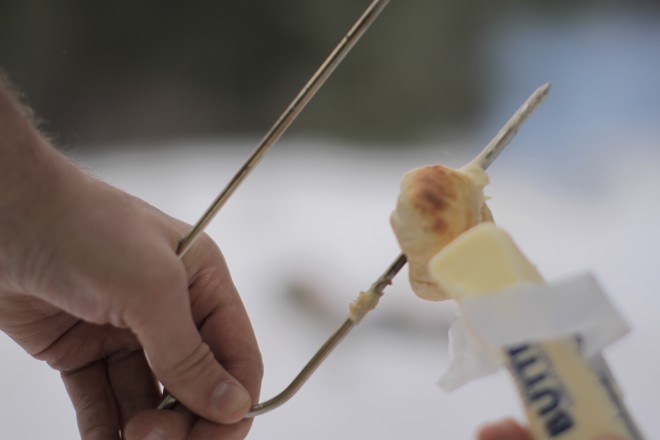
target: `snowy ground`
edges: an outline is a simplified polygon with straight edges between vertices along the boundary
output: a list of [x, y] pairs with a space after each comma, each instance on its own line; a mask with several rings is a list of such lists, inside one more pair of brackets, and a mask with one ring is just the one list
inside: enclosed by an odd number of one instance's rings
[[[605, 354], [622, 386], [632, 413], [649, 439], [660, 438], [657, 404], [660, 389], [657, 339], [659, 334], [660, 188], [659, 68], [645, 63], [660, 40], [660, 32], [641, 27], [635, 34], [623, 21], [615, 39], [624, 63], [607, 63], [612, 53], [593, 51], [600, 27], [555, 29], [549, 40], [555, 51], [539, 53], [536, 47], [549, 39], [502, 39], [490, 49], [505, 58], [496, 72], [504, 94], [494, 99], [493, 116], [483, 127], [498, 127], [533, 88], [548, 80], [554, 83], [549, 99], [491, 168], [491, 184], [487, 189], [496, 221], [513, 235], [522, 249], [549, 280], [587, 270], [593, 272], [633, 326], [633, 332], [607, 349]], [[452, 151], [444, 141], [386, 151], [371, 149], [357, 151], [339, 142], [284, 138], [225, 207], [208, 231], [223, 249], [253, 321], [264, 356], [266, 371], [263, 398], [279, 393], [345, 316], [347, 304], [379, 275], [398, 253], [387, 219], [395, 201], [400, 175], [415, 166], [438, 161], [454, 167], [463, 163], [487, 141], [495, 128], [459, 141], [464, 147]], [[451, 395], [434, 385], [446, 364], [446, 329], [453, 315], [451, 305], [426, 303], [411, 295], [403, 272], [376, 309], [346, 340], [291, 402], [256, 420], [250, 439], [350, 439], [371, 438], [470, 439], [479, 423], [509, 415], [522, 416], [510, 379], [502, 373], [471, 383]], [[193, 223], [252, 149], [257, 139], [175, 143], [157, 153], [134, 148], [76, 158], [95, 174], [182, 219]], [[76, 439], [75, 419], [57, 374], [25, 355], [7, 339], [0, 336], [0, 439]], [[537, 68], [516, 72], [522, 58]], [[529, 30], [512, 27], [511, 33], [527, 34]], [[540, 24], [536, 35], [552, 32]]]
[[[442, 147], [356, 153], [340, 145], [300, 142], [279, 145], [224, 209], [209, 231], [224, 251], [254, 323], [264, 355], [267, 372], [263, 395], [268, 398], [281, 390], [343, 318], [348, 303], [380, 274], [398, 251], [386, 220], [396, 197], [399, 175], [414, 166], [439, 160], [456, 166], [477, 148], [465, 148], [465, 156], [443, 154]], [[585, 171], [593, 177], [588, 187], [556, 181], [561, 171], [551, 168], [531, 169], [515, 157], [519, 151], [536, 147], [515, 141], [492, 167], [491, 207], [499, 223], [511, 232], [524, 250], [550, 280], [582, 270], [593, 271], [633, 325], [634, 332], [610, 348], [606, 354], [627, 395], [627, 403], [651, 439], [660, 435], [653, 404], [660, 388], [655, 375], [660, 367], [660, 356], [653, 350], [660, 327], [656, 317], [659, 306], [657, 263], [660, 259], [659, 205], [657, 167], [660, 155], [656, 149], [628, 148], [625, 161], [618, 160], [618, 149], [610, 145], [601, 161]], [[447, 305], [427, 303], [412, 296], [402, 275], [389, 290], [380, 306], [349, 337], [292, 401], [270, 414], [257, 418], [251, 439], [289, 438], [469, 438], [480, 422], [511, 414], [520, 416], [520, 408], [507, 375], [499, 374], [473, 383], [448, 395], [434, 385], [446, 363], [446, 328], [453, 312]], [[138, 150], [125, 150], [114, 155], [82, 158], [94, 173], [178, 217], [193, 222], [252, 147], [240, 141], [228, 151], [210, 144], [178, 146], [153, 156]], [[0, 339], [3, 374], [0, 378], [0, 439], [76, 438], [75, 421], [59, 378], [45, 366], [24, 356], [9, 340]]]

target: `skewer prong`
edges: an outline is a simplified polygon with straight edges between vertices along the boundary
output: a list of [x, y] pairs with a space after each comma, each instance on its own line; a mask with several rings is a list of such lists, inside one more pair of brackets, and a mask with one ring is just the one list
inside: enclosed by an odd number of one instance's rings
[[177, 254], [180, 258], [189, 250], [196, 240], [243, 181], [256, 166], [274, 143], [276, 143], [334, 71], [391, 0], [374, 0], [363, 14], [312, 76], [268, 132], [254, 151], [228, 184], [213, 202], [194, 226], [187, 236], [182, 239], [178, 246]]
[[500, 130], [497, 134], [487, 145], [470, 163], [479, 165], [482, 169], [486, 170], [515, 135], [520, 127], [537, 107], [549, 92], [550, 87], [550, 83], [547, 83], [536, 89]]

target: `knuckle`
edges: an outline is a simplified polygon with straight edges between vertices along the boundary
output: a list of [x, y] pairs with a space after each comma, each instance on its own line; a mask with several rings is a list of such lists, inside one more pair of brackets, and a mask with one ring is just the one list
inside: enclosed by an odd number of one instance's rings
[[259, 351], [255, 352], [252, 352], [244, 358], [243, 366], [250, 372], [252, 376], [260, 381], [263, 379], [265, 369], [263, 359]]
[[265, 373], [265, 369], [263, 359], [261, 355], [259, 355], [261, 354], [257, 355], [255, 359], [253, 359], [252, 366], [253, 364], [255, 370], [255, 374], [259, 381], [261, 382], [263, 378]]
[[167, 368], [167, 374], [173, 381], [187, 383], [201, 379], [212, 377], [213, 371], [216, 364], [215, 358], [209, 346], [205, 342], [200, 342], [200, 344], [188, 355], [178, 361]]

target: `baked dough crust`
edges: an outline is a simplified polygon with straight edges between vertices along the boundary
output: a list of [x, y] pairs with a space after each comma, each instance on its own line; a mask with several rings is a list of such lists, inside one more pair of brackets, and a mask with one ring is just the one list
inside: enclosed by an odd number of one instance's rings
[[396, 207], [390, 218], [391, 223], [402, 250], [408, 259], [410, 284], [415, 294], [426, 300], [439, 301], [449, 298], [433, 281], [428, 275], [427, 266], [429, 260], [458, 235], [475, 225], [485, 221], [494, 221], [486, 204], [483, 189], [489, 181], [487, 174], [478, 166], [470, 164], [458, 170], [441, 165], [426, 166], [412, 170], [403, 177]]

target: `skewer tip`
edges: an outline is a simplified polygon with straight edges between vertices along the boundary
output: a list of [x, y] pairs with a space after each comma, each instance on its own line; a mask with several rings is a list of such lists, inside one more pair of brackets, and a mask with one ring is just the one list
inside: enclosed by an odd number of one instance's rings
[[546, 97], [548, 94], [551, 88], [551, 84], [550, 82], [546, 82], [535, 90], [532, 95], [534, 97], [539, 101]]
[[536, 89], [527, 99], [523, 104], [506, 123], [493, 139], [489, 143], [468, 165], [474, 165], [478, 166], [484, 170], [486, 170], [508, 143], [528, 117], [543, 100], [548, 93], [551, 87], [551, 83], [547, 82]]

